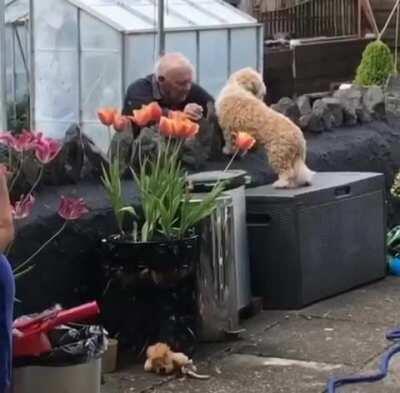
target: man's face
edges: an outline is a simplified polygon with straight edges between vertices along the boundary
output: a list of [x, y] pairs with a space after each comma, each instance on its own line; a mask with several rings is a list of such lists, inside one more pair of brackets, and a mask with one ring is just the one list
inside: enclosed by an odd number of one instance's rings
[[162, 95], [169, 101], [173, 103], [179, 103], [185, 101], [188, 95], [192, 85], [193, 77], [191, 69], [183, 68], [178, 68], [170, 69], [164, 76], [160, 76], [158, 80]]

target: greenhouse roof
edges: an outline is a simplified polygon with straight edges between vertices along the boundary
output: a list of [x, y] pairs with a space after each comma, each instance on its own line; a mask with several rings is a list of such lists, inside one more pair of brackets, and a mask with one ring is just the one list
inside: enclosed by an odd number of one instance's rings
[[[165, 14], [164, 21], [166, 30], [174, 30], [228, 27], [234, 25], [252, 26], [258, 22], [254, 18], [228, 4], [222, 0], [165, 0]], [[156, 31], [158, 16], [157, 6], [158, 0], [66, 0], [69, 2], [102, 20], [109, 25], [122, 32]]]
[[29, 0], [6, 0], [5, 3], [6, 7], [5, 12], [5, 21], [7, 24], [25, 20], [29, 17]]

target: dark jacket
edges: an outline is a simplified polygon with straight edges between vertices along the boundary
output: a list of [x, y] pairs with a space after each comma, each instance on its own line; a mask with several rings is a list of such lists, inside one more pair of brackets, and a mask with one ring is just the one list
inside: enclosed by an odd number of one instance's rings
[[207, 116], [207, 103], [215, 101], [212, 96], [205, 90], [197, 84], [193, 83], [190, 91], [185, 101], [174, 105], [165, 101], [161, 95], [158, 85], [153, 74], [151, 74], [144, 78], [139, 79], [129, 86], [124, 100], [123, 115], [132, 115], [132, 110], [136, 109], [140, 109], [142, 105], [146, 105], [153, 101], [157, 101], [163, 109], [176, 110], [183, 110], [188, 103], [195, 103], [202, 106], [204, 116]]

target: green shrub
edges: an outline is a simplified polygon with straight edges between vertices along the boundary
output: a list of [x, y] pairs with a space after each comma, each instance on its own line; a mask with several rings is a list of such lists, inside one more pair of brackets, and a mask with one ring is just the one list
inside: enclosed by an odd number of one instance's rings
[[385, 84], [388, 78], [394, 72], [394, 63], [393, 56], [390, 49], [386, 44], [379, 40], [377, 40], [367, 45], [363, 53], [361, 62], [357, 70], [355, 81], [355, 83], [361, 86], [366, 86], [377, 85], [381, 86]]

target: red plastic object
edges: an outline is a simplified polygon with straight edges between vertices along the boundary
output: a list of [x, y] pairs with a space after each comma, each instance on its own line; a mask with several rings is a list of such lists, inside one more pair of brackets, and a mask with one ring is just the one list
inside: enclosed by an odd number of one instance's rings
[[13, 327], [18, 330], [20, 334], [14, 335], [13, 344], [13, 357], [32, 356], [38, 356], [52, 350], [51, 344], [46, 334], [59, 325], [86, 320], [100, 314], [100, 310], [98, 306], [97, 302], [91, 302], [77, 307], [66, 310], [57, 310], [50, 312], [41, 314], [34, 318], [25, 320], [15, 320]]

